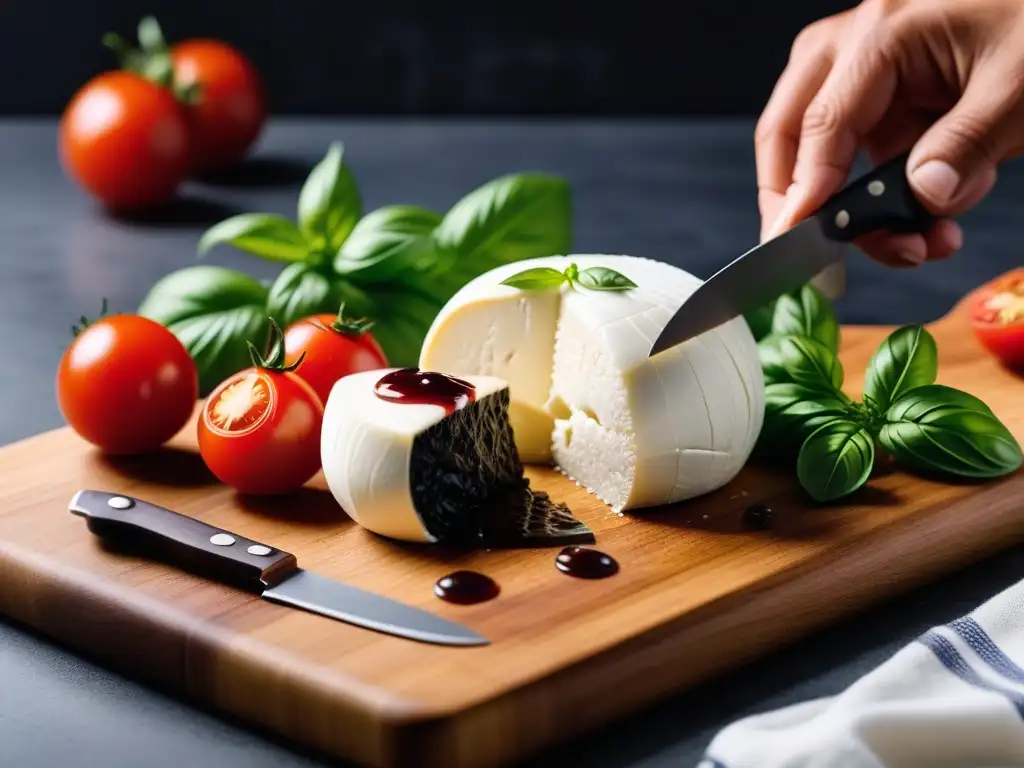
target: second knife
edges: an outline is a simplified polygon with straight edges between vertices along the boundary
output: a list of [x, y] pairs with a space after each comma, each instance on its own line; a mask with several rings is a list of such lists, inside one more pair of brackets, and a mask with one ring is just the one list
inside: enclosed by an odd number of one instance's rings
[[129, 544], [143, 545], [160, 559], [213, 579], [259, 594], [263, 599], [314, 613], [375, 631], [428, 643], [452, 646], [476, 646], [490, 644], [487, 639], [459, 624], [428, 612], [301, 569], [294, 555], [207, 524], [140, 499], [88, 489], [78, 491], [69, 503], [69, 511], [86, 519], [90, 531], [96, 535]]

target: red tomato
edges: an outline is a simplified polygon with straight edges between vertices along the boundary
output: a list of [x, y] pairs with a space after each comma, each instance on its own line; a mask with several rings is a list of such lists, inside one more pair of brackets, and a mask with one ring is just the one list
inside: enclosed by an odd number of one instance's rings
[[97, 76], [76, 93], [64, 111], [59, 128], [59, 154], [66, 173], [84, 189], [111, 208], [130, 209], [154, 206], [171, 198], [188, 171], [189, 139], [184, 108], [170, 91], [127, 71], [112, 71]]
[[343, 305], [337, 316], [326, 314], [315, 315], [300, 320], [289, 326], [285, 333], [286, 364], [293, 365], [302, 357], [302, 363], [297, 369], [297, 374], [313, 387], [321, 401], [325, 404], [333, 386], [340, 378], [358, 372], [389, 367], [384, 352], [369, 331], [372, 324], [362, 319], [346, 319], [343, 314]]
[[199, 451], [206, 464], [218, 479], [242, 493], [256, 495], [285, 493], [299, 488], [320, 469], [320, 435], [324, 408], [314, 390], [291, 369], [281, 364], [283, 349], [280, 328], [272, 326], [277, 336], [268, 361], [255, 354], [253, 367], [234, 374], [219, 385], [207, 398], [197, 425]]
[[971, 320], [974, 333], [983, 346], [1010, 368], [1024, 368], [1024, 268], [1019, 268], [1005, 273], [978, 289], [970, 301]]
[[198, 375], [196, 365], [185, 348], [173, 333], [155, 321], [132, 313], [105, 317], [89, 325], [77, 335], [60, 360], [55, 385], [58, 406], [67, 423], [83, 438], [110, 454], [133, 454], [155, 450], [181, 430], [192, 416], [198, 397]]
[[194, 170], [205, 171], [228, 167], [239, 162], [259, 135], [268, 113], [264, 87], [254, 66], [241, 52], [224, 42], [207, 39], [195, 39], [175, 44], [170, 51], [177, 83], [183, 87], [195, 82], [199, 87], [199, 99], [188, 111]]

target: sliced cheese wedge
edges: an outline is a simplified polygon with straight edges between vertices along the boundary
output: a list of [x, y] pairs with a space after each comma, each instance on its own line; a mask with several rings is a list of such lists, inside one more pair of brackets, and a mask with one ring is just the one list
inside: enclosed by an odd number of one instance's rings
[[[763, 424], [763, 380], [754, 337], [740, 317], [649, 359], [647, 355], [662, 328], [702, 281], [683, 270], [655, 260], [619, 255], [586, 254], [530, 260], [502, 266], [471, 281], [448, 302], [425, 337], [420, 366], [459, 375], [494, 374], [509, 382], [515, 439], [524, 462], [553, 462], [562, 472], [597, 495], [616, 511], [665, 504], [710, 492], [731, 480], [747, 461]], [[507, 277], [533, 267], [546, 266], [561, 270], [573, 262], [582, 270], [592, 266], [611, 267], [638, 285], [622, 293], [563, 287], [543, 292], [524, 291], [499, 284]]]
[[377, 396], [377, 385], [383, 377], [400, 369], [384, 369], [345, 376], [334, 385], [325, 406], [321, 440], [322, 467], [329, 489], [343, 509], [360, 525], [380, 535], [407, 541], [479, 546], [524, 546], [593, 542], [593, 533], [563, 505], [552, 502], [545, 493], [531, 490], [518, 455], [508, 417], [509, 390], [506, 382], [491, 376], [469, 375], [461, 378], [472, 386], [472, 397], [449, 407], [427, 403], [403, 402]]

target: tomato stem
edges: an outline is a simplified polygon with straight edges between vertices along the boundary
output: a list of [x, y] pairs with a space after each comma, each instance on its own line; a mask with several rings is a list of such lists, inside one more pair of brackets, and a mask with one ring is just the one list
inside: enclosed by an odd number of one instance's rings
[[[79, 318], [80, 325], [72, 324], [71, 328], [73, 337], [77, 337], [81, 332], [88, 328], [91, 323], [96, 321], [91, 321], [84, 315]], [[102, 319], [106, 314], [108, 310], [108, 299], [103, 296], [101, 304], [101, 310], [97, 320]]]
[[347, 318], [344, 314], [345, 302], [341, 302], [337, 316], [330, 326], [326, 326], [318, 320], [312, 321], [314, 325], [326, 331], [331, 331], [350, 336], [360, 336], [370, 330], [374, 326], [374, 321], [364, 317], [356, 318]]
[[139, 22], [137, 33], [139, 43], [138, 47], [133, 46], [117, 33], [109, 32], [102, 37], [102, 44], [114, 52], [118, 59], [121, 67], [161, 87], [168, 88], [181, 103], [188, 105], [195, 105], [201, 96], [201, 86], [195, 82], [182, 83], [177, 81], [169, 50], [161, 29], [155, 18], [148, 15]]
[[270, 327], [268, 331], [268, 337], [265, 354], [261, 355], [259, 351], [251, 341], [246, 341], [254, 367], [285, 373], [295, 371], [304, 360], [305, 352], [290, 366], [284, 366], [286, 355], [283, 333], [273, 317], [269, 318]]

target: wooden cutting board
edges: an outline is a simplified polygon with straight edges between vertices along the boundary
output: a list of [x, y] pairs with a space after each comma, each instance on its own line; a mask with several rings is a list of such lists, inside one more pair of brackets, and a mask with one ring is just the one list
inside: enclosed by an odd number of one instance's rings
[[[346, 518], [318, 478], [288, 501], [244, 501], [213, 481], [195, 451], [191, 426], [159, 455], [113, 462], [63, 428], [0, 449], [0, 611], [122, 671], [176, 691], [299, 742], [364, 764], [463, 766], [507, 764], [614, 719], [862, 607], [1024, 539], [1024, 473], [990, 483], [943, 483], [881, 468], [867, 486], [843, 504], [815, 508], [798, 489], [792, 468], [748, 467], [728, 487], [687, 504], [620, 517], [551, 470], [530, 470], [533, 485], [564, 501], [597, 532], [597, 546], [621, 562], [619, 574], [597, 582], [574, 579], [555, 570], [555, 549], [462, 553], [396, 544], [373, 536]], [[304, 567], [457, 619], [493, 640], [479, 649], [438, 647], [385, 636], [270, 603], [158, 564], [106, 552], [66, 505], [82, 486], [134, 495], [294, 553]], [[1000, 368], [976, 345], [960, 308], [932, 327], [940, 352], [940, 382], [977, 394], [1024, 441], [1024, 381]], [[451, 605], [432, 596], [437, 578], [459, 568], [477, 569], [494, 577], [503, 589], [497, 600], [472, 606]], [[889, 328], [844, 327], [842, 353], [849, 395], [858, 395], [866, 362]], [[754, 501], [774, 509], [775, 527], [763, 532], [744, 530], [740, 514]]]

